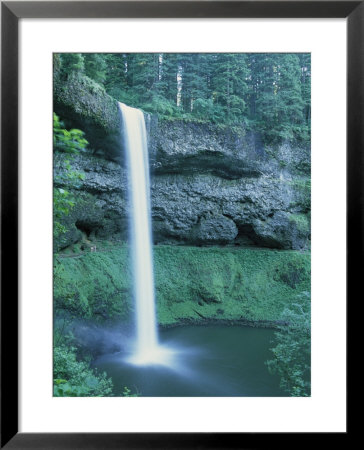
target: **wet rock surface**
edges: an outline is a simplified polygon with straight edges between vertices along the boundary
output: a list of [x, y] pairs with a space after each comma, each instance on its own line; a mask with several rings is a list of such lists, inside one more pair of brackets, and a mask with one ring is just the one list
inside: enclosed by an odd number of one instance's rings
[[[159, 244], [228, 245], [259, 246], [282, 249], [299, 249], [308, 248], [310, 244], [310, 166], [309, 149], [286, 144], [275, 149], [257, 148], [251, 136], [239, 137], [232, 132], [224, 131], [221, 136], [219, 130], [211, 126], [175, 123], [159, 123], [149, 116], [147, 121], [150, 152], [151, 182], [151, 194], [154, 242]], [[56, 248], [62, 248], [80, 239], [80, 232], [96, 238], [115, 236], [126, 240], [128, 232], [127, 172], [124, 163], [106, 158], [105, 154], [97, 155], [91, 150], [71, 158], [67, 155], [56, 153], [54, 159], [55, 185], [70, 190], [75, 198], [75, 206], [65, 219], [68, 230], [62, 237], [62, 242], [55, 242]], [[65, 160], [70, 159], [72, 169], [85, 175], [84, 180], [75, 182], [64, 181]]]

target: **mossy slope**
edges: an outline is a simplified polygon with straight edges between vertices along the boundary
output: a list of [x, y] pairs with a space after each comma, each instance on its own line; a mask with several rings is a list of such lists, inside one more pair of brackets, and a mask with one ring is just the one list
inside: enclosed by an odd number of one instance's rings
[[101, 321], [117, 317], [126, 319], [130, 308], [131, 297], [130, 292], [131, 280], [127, 246], [119, 246], [113, 249], [103, 245], [101, 252], [81, 252], [77, 246], [75, 254], [65, 254], [56, 256], [54, 262], [54, 301], [56, 312], [60, 310], [68, 311], [75, 318], [85, 318]]
[[[262, 249], [244, 249], [240, 248], [156, 246], [154, 252], [156, 291], [159, 324], [164, 325], [175, 325], [192, 321], [222, 320], [275, 321], [279, 319], [284, 308], [296, 300], [304, 292], [310, 292], [310, 254], [296, 251], [281, 251]], [[78, 256], [58, 257], [55, 264], [54, 295], [56, 308], [69, 310], [74, 316], [91, 318], [96, 320], [117, 319], [127, 319], [133, 311], [130, 266], [127, 246], [113, 245], [105, 249], [99, 244], [101, 251], [82, 254]]]
[[293, 251], [279, 251], [260, 249], [242, 249], [211, 247], [207, 248], [162, 246], [155, 249], [155, 265], [159, 320], [161, 324], [177, 323], [182, 319], [218, 319], [260, 321], [277, 321], [285, 306], [292, 302], [304, 291], [310, 291], [310, 254]]

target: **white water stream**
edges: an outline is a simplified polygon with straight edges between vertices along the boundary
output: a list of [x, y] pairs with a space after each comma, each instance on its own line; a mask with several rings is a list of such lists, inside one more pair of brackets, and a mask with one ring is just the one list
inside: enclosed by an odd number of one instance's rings
[[134, 296], [136, 312], [136, 346], [130, 362], [141, 365], [154, 364], [166, 364], [169, 351], [159, 345], [156, 315], [153, 264], [150, 204], [150, 182], [148, 156], [147, 137], [143, 111], [118, 103], [122, 116], [125, 147], [127, 158], [129, 192], [130, 212], [131, 246], [132, 252], [134, 284]]

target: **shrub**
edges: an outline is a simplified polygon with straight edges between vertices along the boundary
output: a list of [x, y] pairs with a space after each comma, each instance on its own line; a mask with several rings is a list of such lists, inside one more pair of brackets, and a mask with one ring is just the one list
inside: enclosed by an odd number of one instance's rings
[[[63, 128], [63, 122], [61, 122], [58, 116], [54, 113], [53, 116], [53, 138], [54, 150], [65, 152], [70, 154], [70, 158], [74, 154], [84, 151], [88, 143], [86, 139], [84, 139], [84, 133], [80, 130], [75, 129], [67, 130]], [[74, 199], [66, 189], [59, 187], [54, 187], [53, 192], [53, 197], [54, 229], [54, 236], [57, 237], [67, 231], [65, 226], [61, 223], [64, 216], [67, 215], [75, 203]], [[85, 180], [85, 176], [83, 173], [71, 170], [70, 160], [66, 158], [63, 172], [55, 177], [54, 182], [57, 183], [65, 183]]]
[[310, 362], [311, 340], [310, 309], [309, 292], [300, 295], [299, 302], [293, 304], [284, 310], [281, 317], [282, 324], [275, 334], [276, 342], [276, 346], [271, 349], [274, 355], [273, 359], [266, 362], [268, 368], [271, 373], [278, 373], [281, 378], [280, 384], [282, 388], [292, 396], [310, 396]]
[[91, 397], [112, 396], [113, 383], [111, 379], [107, 377], [106, 373], [99, 374], [94, 370], [89, 367], [89, 363], [85, 361], [77, 361], [75, 347], [68, 348], [64, 345], [54, 347], [53, 361], [54, 383], [54, 396], [67, 397], [72, 396]]

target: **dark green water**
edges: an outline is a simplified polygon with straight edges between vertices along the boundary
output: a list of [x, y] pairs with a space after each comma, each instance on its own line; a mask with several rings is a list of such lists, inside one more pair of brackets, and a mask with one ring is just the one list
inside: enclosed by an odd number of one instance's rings
[[190, 326], [163, 330], [160, 334], [161, 343], [176, 351], [170, 366], [157, 365], [149, 366], [134, 366], [125, 362], [125, 355], [121, 353], [105, 355], [97, 360], [93, 366], [105, 372], [113, 379], [115, 395], [120, 395], [126, 385], [133, 393], [137, 392], [142, 396], [172, 396], [176, 397], [189, 396], [284, 396], [288, 395], [279, 388], [279, 377], [270, 374], [264, 362], [272, 357], [270, 350], [274, 336], [274, 330], [233, 326]]

